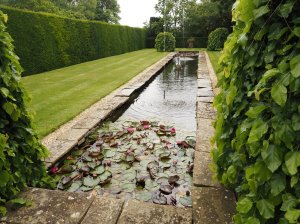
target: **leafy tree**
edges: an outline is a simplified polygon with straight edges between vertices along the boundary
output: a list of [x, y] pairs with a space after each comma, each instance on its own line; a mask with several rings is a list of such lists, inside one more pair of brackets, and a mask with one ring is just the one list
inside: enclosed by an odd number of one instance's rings
[[164, 30], [168, 32], [174, 32], [172, 33], [180, 32], [183, 28], [185, 19], [187, 15], [186, 10], [189, 5], [197, 3], [196, 2], [196, 0], [159, 0], [155, 7], [156, 11], [161, 15], [164, 22]]
[[119, 22], [120, 18], [118, 15], [120, 12], [120, 7], [116, 0], [97, 0], [96, 10], [95, 15], [95, 20], [97, 20], [105, 22], [117, 24]]
[[50, 179], [46, 172], [46, 168], [43, 160], [47, 155], [47, 151], [43, 145], [39, 142], [37, 135], [32, 126], [31, 117], [26, 108], [26, 103], [28, 99], [21, 83], [21, 75], [22, 69], [19, 63], [19, 59], [14, 52], [14, 48], [12, 43], [12, 39], [6, 31], [6, 26], [7, 16], [0, 11], [0, 31], [1, 35], [0, 44], [0, 117], [0, 214], [4, 215], [6, 210], [3, 204], [10, 199], [12, 203], [25, 204], [26, 201], [19, 199], [13, 199], [18, 193], [28, 185], [33, 186], [45, 186]]

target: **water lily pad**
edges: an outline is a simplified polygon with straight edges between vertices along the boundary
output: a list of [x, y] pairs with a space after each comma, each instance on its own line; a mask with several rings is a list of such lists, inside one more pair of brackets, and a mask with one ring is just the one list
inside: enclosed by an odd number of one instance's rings
[[82, 185], [82, 182], [80, 181], [76, 181], [75, 183], [74, 181], [67, 191], [70, 192], [74, 192], [78, 190]]
[[132, 181], [133, 180], [136, 178], [136, 171], [134, 170], [129, 170], [129, 172], [124, 172], [122, 178], [122, 180]]
[[113, 151], [113, 149], [107, 148], [102, 150], [102, 154], [107, 158], [109, 158], [113, 157], [116, 153], [117, 152]]
[[155, 181], [159, 184], [162, 184], [167, 185], [168, 183], [168, 177], [160, 177]]
[[152, 199], [153, 203], [157, 204], [166, 205], [167, 203], [167, 198], [163, 195], [159, 193], [155, 193], [157, 194], [153, 194]]
[[159, 158], [162, 160], [163, 159], [169, 159], [171, 154], [172, 153], [168, 150], [164, 150], [163, 152], [159, 154]]
[[84, 192], [87, 192], [92, 190], [94, 188], [90, 187], [88, 187], [83, 185], [78, 189]]
[[195, 148], [196, 144], [196, 140], [194, 136], [187, 136], [185, 139], [186, 142], [193, 148]]
[[74, 171], [74, 167], [71, 165], [64, 165], [60, 168], [59, 172], [62, 173], [72, 173], [70, 172]]
[[184, 196], [185, 197], [181, 197], [179, 200], [180, 204], [181, 204], [186, 207], [192, 207], [192, 200], [191, 196]]
[[121, 193], [123, 189], [120, 187], [114, 187], [110, 189], [110, 192], [113, 194], [117, 194]]
[[159, 189], [159, 187], [158, 183], [150, 179], [147, 179], [145, 182], [145, 189], [146, 189], [150, 191], [154, 191], [158, 189]]
[[95, 178], [91, 177], [92, 176], [88, 176], [83, 179], [83, 184], [88, 187], [94, 187], [99, 184], [101, 179], [99, 177]]
[[159, 189], [162, 193], [167, 195], [172, 193], [173, 187], [169, 185], [161, 185]]
[[175, 176], [170, 176], [168, 180], [169, 183], [173, 185], [174, 184], [181, 178], [177, 175], [173, 175]]
[[132, 154], [126, 156], [126, 161], [132, 163], [135, 159], [134, 155]]
[[106, 171], [99, 176], [100, 180], [99, 183], [101, 180], [101, 183], [107, 183], [112, 176], [112, 173], [110, 171], [106, 170], [104, 170]]
[[61, 182], [64, 186], [65, 185], [69, 184], [72, 180], [72, 178], [68, 176], [65, 177], [64, 176], [61, 180]]
[[92, 171], [90, 172], [93, 174], [99, 175], [105, 172], [105, 168], [102, 166], [98, 166]]
[[136, 194], [135, 198], [140, 201], [148, 202], [149, 201], [152, 199], [152, 194], [150, 192], [142, 191], [144, 192], [139, 192], [141, 193]]
[[130, 193], [134, 191], [136, 187], [135, 184], [131, 183], [126, 183], [121, 186], [124, 192]]

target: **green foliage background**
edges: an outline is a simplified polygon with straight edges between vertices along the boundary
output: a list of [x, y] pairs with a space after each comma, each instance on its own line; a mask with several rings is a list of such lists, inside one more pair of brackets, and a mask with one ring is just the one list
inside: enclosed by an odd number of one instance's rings
[[235, 189], [238, 195], [237, 212], [234, 218], [235, 223], [247, 224], [272, 223], [300, 223], [300, 182], [299, 177], [300, 155], [300, 20], [300, 0], [252, 0], [238, 0], [233, 13], [233, 20], [237, 23], [225, 45], [221, 61], [223, 72], [219, 78], [219, 85], [223, 91], [215, 98], [214, 103], [217, 109], [217, 116], [215, 140], [217, 147], [212, 153], [218, 178], [222, 183]]
[[213, 31], [209, 34], [208, 39], [207, 49], [211, 51], [214, 50], [218, 50], [223, 48], [224, 44], [229, 33], [227, 29], [228, 28], [217, 28], [217, 29]]
[[[28, 100], [20, 81], [22, 69], [19, 63], [18, 58], [14, 52], [14, 48], [12, 43], [12, 39], [6, 31], [5, 21], [7, 20], [7, 16], [0, 11], [0, 88], [0, 215], [5, 214], [6, 210], [3, 204], [14, 197], [18, 192], [28, 185], [33, 186], [42, 186], [48, 183], [49, 178], [46, 173], [46, 169], [42, 159], [46, 157], [47, 151], [39, 141], [35, 132], [32, 127], [31, 118], [25, 106], [26, 101]], [[19, 199], [12, 199], [11, 203], [24, 204], [27, 202]]]
[[38, 73], [55, 69], [83, 62], [120, 54], [145, 48], [146, 33], [144, 29], [127, 27], [128, 26], [113, 25], [101, 22], [70, 19], [57, 16], [50, 14], [33, 12], [1, 6], [0, 9], [9, 15], [8, 26], [8, 30], [15, 42], [16, 52], [24, 69], [24, 74], [26, 75]]
[[168, 32], [162, 32], [158, 34], [155, 40], [155, 48], [156, 48], [158, 52], [171, 52], [175, 50], [175, 45], [176, 41], [175, 38], [172, 33]]

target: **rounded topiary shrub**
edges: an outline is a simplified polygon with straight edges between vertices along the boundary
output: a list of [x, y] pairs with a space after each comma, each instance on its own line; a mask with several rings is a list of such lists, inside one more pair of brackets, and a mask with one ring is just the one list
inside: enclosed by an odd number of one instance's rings
[[31, 117], [26, 108], [27, 97], [21, 84], [21, 75], [22, 69], [19, 63], [19, 59], [14, 52], [11, 36], [6, 31], [5, 24], [7, 20], [7, 16], [0, 11], [0, 31], [1, 35], [0, 44], [0, 217], [6, 213], [6, 209], [3, 204], [10, 200], [10, 203], [17, 204], [27, 204], [24, 199], [15, 198], [15, 195], [28, 185], [31, 186], [45, 186], [49, 180], [43, 160], [47, 154], [47, 150], [39, 141], [37, 135], [32, 127]]
[[228, 28], [217, 28], [209, 34], [208, 38], [208, 42], [207, 49], [210, 50], [215, 50], [222, 49], [229, 33], [227, 29]]
[[171, 52], [175, 50], [175, 45], [176, 41], [175, 38], [172, 33], [168, 32], [162, 32], [158, 34], [155, 40], [155, 47], [159, 52], [163, 52], [168, 51], [166, 52]]

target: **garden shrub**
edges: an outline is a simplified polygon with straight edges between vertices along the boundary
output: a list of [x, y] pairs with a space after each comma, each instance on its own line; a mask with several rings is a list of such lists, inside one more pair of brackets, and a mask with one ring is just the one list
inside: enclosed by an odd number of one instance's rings
[[158, 34], [155, 40], [155, 48], [160, 52], [171, 52], [175, 50], [175, 45], [176, 41], [175, 38], [172, 33], [168, 32], [162, 32]]
[[278, 223], [300, 223], [300, 181], [299, 177], [300, 153], [300, 1], [294, 0], [271, 1], [261, 0], [252, 1], [244, 0], [239, 0], [233, 13], [233, 20], [237, 22], [226, 43], [220, 60], [223, 68], [218, 85], [222, 88], [221, 92], [215, 99], [214, 104], [217, 109], [217, 120], [215, 124], [215, 135], [214, 139], [217, 147], [212, 152], [218, 179], [225, 185], [234, 188], [238, 196], [237, 213], [234, 217], [234, 222], [240, 224]]
[[213, 50], [217, 50], [222, 49], [229, 33], [227, 29], [228, 28], [217, 28], [209, 34], [208, 38], [208, 42], [207, 49], [213, 51]]
[[61, 17], [53, 14], [32, 12], [26, 10], [16, 9], [0, 5], [0, 9], [9, 15], [8, 26], [8, 30], [15, 42], [16, 52], [20, 58], [20, 62], [25, 71], [23, 75], [34, 74], [76, 64], [101, 58], [120, 54], [145, 48], [146, 36], [146, 31], [143, 29], [117, 25], [108, 24], [103, 22], [79, 20]]
[[5, 23], [8, 17], [0, 11], [0, 31], [1, 35], [0, 42], [0, 104], [0, 216], [5, 214], [7, 209], [2, 205], [10, 199], [12, 203], [23, 204], [27, 202], [22, 199], [17, 199], [13, 197], [21, 190], [28, 185], [33, 186], [43, 186], [48, 183], [49, 177], [46, 173], [46, 169], [42, 159], [47, 155], [47, 151], [39, 141], [37, 135], [32, 127], [31, 118], [27, 110], [25, 105], [27, 98], [21, 83], [21, 78], [20, 76], [22, 69], [19, 63], [18, 58], [14, 52], [14, 48], [12, 43], [12, 39], [6, 31]]

